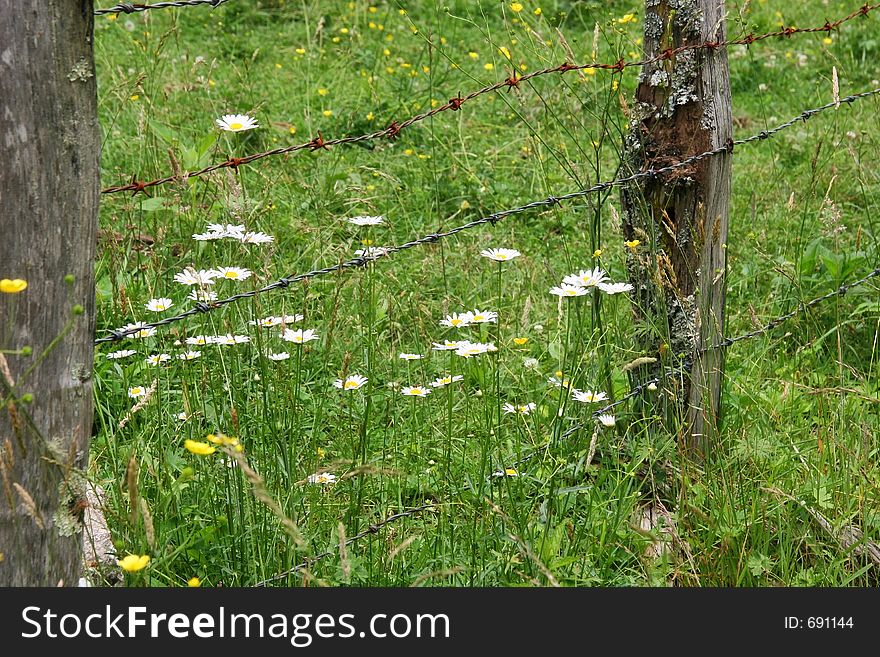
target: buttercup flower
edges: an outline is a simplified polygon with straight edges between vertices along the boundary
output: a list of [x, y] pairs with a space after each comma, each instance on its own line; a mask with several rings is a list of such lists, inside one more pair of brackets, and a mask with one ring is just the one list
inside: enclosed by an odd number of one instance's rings
[[140, 555], [128, 554], [122, 559], [117, 561], [118, 566], [126, 572], [132, 573], [140, 571], [148, 565], [150, 561], [150, 557], [147, 555]]
[[401, 353], [398, 358], [409, 361], [422, 359], [423, 355], [419, 354], [409, 353]]
[[426, 397], [427, 395], [431, 393], [431, 390], [422, 386], [407, 386], [402, 388], [401, 393], [406, 396]]
[[366, 384], [368, 380], [365, 376], [354, 374], [349, 376], [344, 380], [338, 379], [334, 382], [334, 386], [340, 389], [347, 390], [355, 390], [360, 388]]
[[467, 312], [463, 313], [453, 313], [440, 321], [440, 325], [455, 328], [459, 328], [467, 326], [472, 322], [472, 315]]
[[346, 221], [351, 224], [359, 226], [372, 226], [384, 223], [384, 216], [355, 216], [347, 219]]
[[239, 114], [228, 114], [216, 120], [217, 126], [224, 131], [237, 132], [244, 131], [260, 127], [254, 118], [247, 115]]
[[139, 386], [136, 386], [128, 388], [128, 396], [131, 398], [139, 398], [145, 396], [147, 391], [145, 387]]
[[514, 336], [513, 341], [517, 346], [522, 346], [526, 344], [530, 338], [526, 337], [515, 337]]
[[588, 390], [584, 391], [576, 390], [572, 391], [573, 398], [577, 401], [584, 403], [594, 403], [604, 401], [608, 399], [607, 393], [598, 391], [592, 391]]
[[629, 248], [630, 250], [635, 251], [640, 244], [640, 240], [636, 239], [635, 240], [627, 241], [624, 242], [625, 246]]
[[20, 293], [27, 288], [27, 281], [23, 279], [0, 279], [0, 292], [10, 294]]
[[562, 297], [574, 297], [587, 295], [589, 292], [589, 288], [577, 285], [573, 285], [564, 283], [560, 286], [555, 286], [550, 289], [550, 293]]
[[439, 378], [429, 384], [434, 388], [438, 388], [443, 387], [452, 383], [463, 380], [463, 375], [447, 375], [447, 376]]
[[106, 354], [106, 358], [113, 360], [124, 358], [131, 356], [137, 353], [136, 350], [119, 350]]
[[197, 577], [191, 577], [187, 582], [187, 586], [190, 587], [200, 587], [201, 585], [201, 580]]
[[170, 298], [154, 298], [147, 302], [145, 305], [146, 310], [154, 312], [161, 312], [167, 310], [174, 305]]
[[202, 455], [204, 456], [212, 454], [216, 452], [216, 448], [208, 443], [187, 439], [184, 444], [185, 448], [192, 453], [196, 455]]
[[494, 248], [485, 250], [480, 253], [481, 256], [500, 262], [509, 261], [521, 255], [519, 251], [513, 249], [501, 248]]
[[309, 341], [320, 339], [314, 329], [307, 329], [304, 331], [300, 329], [295, 331], [290, 329], [285, 329], [281, 337], [283, 340], [297, 344], [302, 344]]

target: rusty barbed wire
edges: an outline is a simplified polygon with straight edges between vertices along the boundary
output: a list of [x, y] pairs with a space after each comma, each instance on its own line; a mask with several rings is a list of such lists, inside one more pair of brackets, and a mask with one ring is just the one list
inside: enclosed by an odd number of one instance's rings
[[208, 4], [215, 8], [229, 1], [230, 0], [174, 0], [176, 1], [161, 2], [153, 4], [129, 3], [120, 3], [112, 7], [98, 9], [94, 11], [94, 15], [116, 14], [123, 13], [128, 14], [142, 12], [155, 9], [160, 9], [176, 7], [184, 7]]
[[281, 147], [242, 157], [236, 157], [189, 172], [179, 173], [148, 181], [140, 181], [133, 177], [131, 183], [107, 187], [100, 193], [109, 194], [130, 191], [136, 194], [149, 188], [175, 181], [180, 182], [226, 168], [236, 168], [264, 158], [307, 150], [314, 152], [345, 144], [354, 144], [385, 138], [393, 140], [407, 127], [446, 111], [458, 111], [466, 103], [483, 95], [505, 89], [511, 89], [540, 76], [589, 69], [602, 69], [620, 73], [626, 68], [643, 66], [669, 59], [685, 51], [704, 49], [714, 50], [735, 45], [749, 45], [765, 39], [787, 37], [803, 33], [831, 32], [847, 22], [880, 8], [880, 4], [865, 4], [859, 9], [842, 18], [832, 22], [826, 22], [823, 26], [807, 28], [788, 27], [772, 32], [756, 35], [752, 33], [737, 39], [715, 42], [709, 41], [666, 49], [654, 57], [631, 61], [619, 60], [614, 63], [595, 63], [577, 65], [567, 62], [554, 67], [541, 69], [527, 74], [519, 75], [515, 72], [506, 79], [471, 92], [464, 96], [460, 94], [442, 105], [402, 121], [392, 121], [386, 128], [362, 135], [325, 140], [321, 131], [311, 141], [285, 147]]
[[805, 122], [813, 116], [831, 108], [851, 104], [857, 100], [880, 93], [880, 87], [872, 90], [851, 95], [815, 108], [806, 110], [790, 120], [771, 129], [762, 131], [746, 138], [732, 141], [720, 147], [697, 154], [678, 162], [656, 169], [645, 170], [628, 176], [598, 183], [590, 187], [559, 196], [551, 196], [511, 209], [500, 211], [455, 227], [446, 231], [432, 233], [397, 246], [385, 247], [374, 247], [364, 255], [336, 264], [280, 279], [260, 288], [207, 303], [198, 301], [193, 308], [180, 314], [127, 329], [105, 330], [110, 335], [95, 339], [94, 344], [116, 342], [141, 330], [158, 328], [201, 313], [206, 313], [231, 303], [277, 289], [289, 287], [293, 283], [347, 269], [362, 267], [380, 258], [421, 245], [435, 242], [484, 224], [494, 224], [506, 217], [530, 211], [536, 208], [555, 206], [565, 201], [586, 196], [646, 178], [655, 178], [722, 153], [733, 153], [734, 147], [768, 139], [778, 133], [800, 122]]

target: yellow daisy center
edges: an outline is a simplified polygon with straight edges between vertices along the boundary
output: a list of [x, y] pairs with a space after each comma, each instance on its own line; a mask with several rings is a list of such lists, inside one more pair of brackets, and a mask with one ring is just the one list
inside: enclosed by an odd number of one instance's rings
[[345, 381], [344, 386], [345, 389], [353, 389], [358, 387], [358, 383], [357, 382], [352, 380], [347, 380], [349, 381]]
[[235, 131], [237, 130], [241, 130], [244, 126], [242, 123], [238, 122], [233, 122], [229, 124], [230, 131], [231, 130]]

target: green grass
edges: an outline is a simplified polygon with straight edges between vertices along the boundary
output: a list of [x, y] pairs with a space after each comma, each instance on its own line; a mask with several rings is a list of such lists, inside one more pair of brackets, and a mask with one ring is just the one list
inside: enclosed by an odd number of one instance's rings
[[[637, 357], [626, 294], [606, 298], [595, 308], [588, 298], [558, 301], [547, 291], [570, 272], [600, 264], [616, 280], [626, 280], [625, 248], [610, 207], [620, 203], [616, 192], [509, 218], [351, 270], [245, 300], [159, 331], [157, 336], [102, 348], [95, 363], [96, 419], [90, 475], [108, 491], [108, 518], [118, 553], [150, 554], [152, 563], [127, 583], [177, 587], [196, 575], [205, 585], [250, 586], [329, 549], [334, 553], [277, 584], [510, 586], [563, 585], [647, 586], [877, 585], [876, 569], [819, 525], [818, 513], [837, 531], [854, 524], [870, 539], [879, 535], [877, 285], [865, 285], [728, 352], [722, 436], [702, 465], [683, 458], [676, 437], [629, 405], [618, 408], [616, 428], [601, 430], [591, 464], [590, 428], [561, 441], [558, 436], [597, 407], [574, 402], [546, 381], [559, 370], [579, 389], [602, 389], [619, 398], [631, 384], [621, 367]], [[637, 2], [567, 2], [525, 3], [521, 14], [498, 2], [388, 3], [238, 1], [212, 10], [200, 7], [97, 19], [96, 34], [104, 186], [163, 176], [170, 170], [169, 149], [184, 169], [309, 140], [319, 131], [327, 138], [370, 132], [510, 74], [501, 46], [524, 71], [574, 61], [634, 59], [640, 51], [641, 22], [614, 21], [641, 8]], [[364, 244], [391, 245], [553, 194], [565, 193], [614, 176], [638, 72], [552, 75], [475, 101], [404, 130], [398, 138], [276, 158], [151, 190], [151, 196], [104, 195], [97, 272], [99, 330], [157, 318], [192, 306], [172, 276], [186, 267], [241, 266], [255, 273], [248, 281], [217, 283], [220, 297], [352, 257]], [[728, 273], [728, 334], [734, 335], [869, 271], [877, 260], [878, 100], [869, 99], [821, 116], [735, 154]], [[850, 22], [826, 44], [821, 34], [767, 41], [729, 52], [737, 137], [752, 134], [830, 100], [832, 65], [839, 71], [842, 96], [876, 86], [878, 42], [873, 19]], [[778, 16], [772, 2], [730, 3], [729, 34], [821, 24], [855, 9], [852, 1], [835, 0], [819, 8], [804, 2]], [[147, 354], [183, 352], [174, 342], [200, 333], [250, 335], [250, 344], [200, 347], [201, 359], [152, 367], [142, 363]], [[253, 477], [225, 464], [223, 454], [193, 455], [183, 444], [219, 432], [239, 438]], [[295, 328], [315, 328], [321, 338], [299, 348], [247, 323], [262, 316], [303, 313]], [[191, 240], [211, 222], [242, 224], [276, 237], [268, 246]], [[638, 527], [641, 508], [666, 508], [677, 529], [663, 559], [645, 552], [663, 533]], [[461, 338], [495, 342], [499, 351], [466, 360], [431, 348], [432, 341]], [[498, 311], [500, 322], [461, 329], [441, 328], [442, 316], [476, 308]], [[433, 509], [398, 520], [338, 552], [341, 532], [350, 537], [391, 514], [430, 502]], [[216, 131], [214, 118], [239, 111], [258, 117], [261, 128], [236, 135]], [[449, 372], [465, 378], [422, 399], [401, 396], [400, 386], [425, 384]], [[516, 248], [524, 255], [500, 268], [478, 254], [487, 247]], [[123, 424], [134, 403], [126, 390], [157, 381], [152, 398]], [[366, 387], [342, 393], [332, 381], [351, 372], [369, 377]], [[385, 215], [383, 226], [360, 229], [341, 220], [356, 214]], [[157, 316], [142, 309], [152, 297], [170, 297], [176, 306]], [[332, 485], [308, 484], [307, 476], [326, 469], [340, 478]], [[538, 405], [528, 416], [502, 414], [502, 403]], [[513, 478], [491, 474], [534, 453]], [[107, 360], [104, 354], [119, 347], [139, 350], [131, 359]], [[254, 477], [275, 504], [275, 511], [252, 493]], [[283, 349], [292, 357], [273, 363], [265, 354]], [[399, 352], [424, 353], [423, 360], [402, 362]]]

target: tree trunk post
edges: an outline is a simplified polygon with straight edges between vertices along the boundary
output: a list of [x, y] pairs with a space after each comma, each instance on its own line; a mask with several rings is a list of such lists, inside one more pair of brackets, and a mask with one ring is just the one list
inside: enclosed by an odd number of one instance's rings
[[27, 288], [19, 293], [0, 292], [0, 483], [0, 586], [75, 586], [81, 574], [82, 517], [85, 506], [85, 478], [93, 415], [92, 383], [95, 291], [94, 272], [99, 196], [100, 141], [93, 50], [93, 0], [0, 0], [0, 148], [3, 154], [0, 170], [0, 278], [27, 280]]
[[[727, 152], [622, 189], [623, 233], [629, 244], [627, 265], [633, 286], [639, 348], [658, 359], [656, 364], [643, 368], [641, 376], [659, 373], [664, 366], [690, 365], [690, 374], [676, 392], [675, 412], [666, 416], [678, 423], [688, 453], [704, 456], [717, 432], [723, 370], [723, 350], [714, 347], [723, 335], [726, 279], [726, 248], [731, 177], [731, 155]], [[702, 48], [683, 51], [644, 67], [639, 80], [629, 134], [624, 149], [624, 162], [633, 172], [663, 167], [698, 153], [725, 146], [732, 137], [731, 100], [727, 54], [725, 48]], [[681, 45], [724, 41], [725, 0], [645, 0], [644, 55], [650, 58]]]

